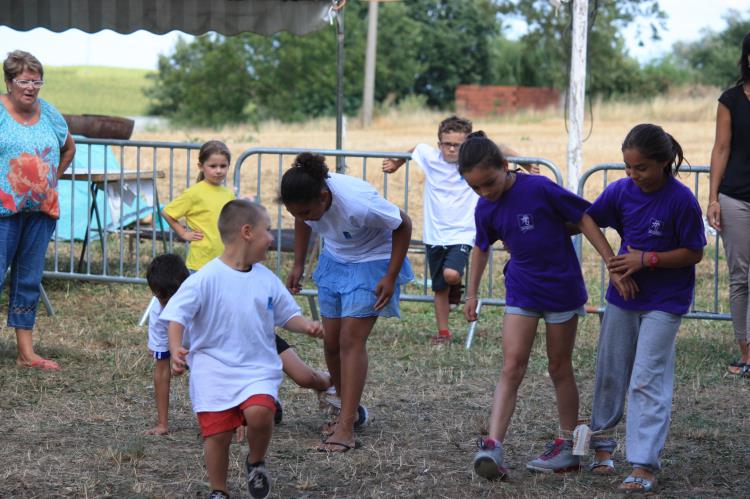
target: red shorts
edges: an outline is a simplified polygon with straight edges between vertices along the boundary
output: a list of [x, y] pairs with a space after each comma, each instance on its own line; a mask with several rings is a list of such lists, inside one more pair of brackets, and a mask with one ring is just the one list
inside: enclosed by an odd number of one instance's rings
[[229, 431], [233, 431], [241, 425], [246, 425], [243, 411], [248, 407], [255, 406], [260, 406], [268, 408], [274, 415], [276, 411], [275, 398], [266, 394], [258, 394], [250, 397], [238, 406], [221, 411], [215, 412], [198, 412], [197, 416], [203, 438]]

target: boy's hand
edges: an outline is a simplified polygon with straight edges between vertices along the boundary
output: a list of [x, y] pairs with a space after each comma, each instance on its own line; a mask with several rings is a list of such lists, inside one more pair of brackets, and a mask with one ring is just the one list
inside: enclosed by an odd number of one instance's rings
[[303, 270], [302, 268], [293, 268], [287, 277], [286, 284], [287, 289], [293, 294], [298, 294], [301, 290], [301, 285], [300, 283], [302, 278]]
[[171, 355], [170, 359], [171, 373], [176, 376], [182, 375], [185, 371], [187, 366], [186, 357], [188, 353], [188, 349], [181, 347]]
[[537, 164], [531, 164], [523, 167], [531, 174], [540, 174], [540, 166]]
[[308, 321], [304, 332], [309, 335], [313, 337], [320, 338], [324, 338], [324, 330], [322, 325], [320, 321]]
[[204, 236], [201, 232], [193, 231], [185, 231], [181, 238], [186, 241], [197, 241], [202, 240]]
[[392, 173], [398, 170], [403, 163], [399, 159], [393, 158], [387, 158], [383, 160], [382, 167], [382, 171], [386, 173]]
[[476, 310], [477, 306], [477, 299], [473, 297], [471, 298], [466, 298], [463, 312], [465, 317], [467, 321], [472, 322], [477, 320], [477, 314]]
[[376, 311], [384, 308], [389, 302], [395, 290], [395, 279], [386, 275], [380, 280], [376, 286], [375, 291], [377, 298], [374, 308]]

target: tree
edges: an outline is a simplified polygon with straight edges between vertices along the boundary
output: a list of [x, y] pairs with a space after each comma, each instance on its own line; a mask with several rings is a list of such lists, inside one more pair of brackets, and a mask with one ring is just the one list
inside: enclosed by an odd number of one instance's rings
[[[623, 28], [637, 20], [645, 20], [650, 22], [651, 39], [658, 39], [659, 30], [663, 28], [665, 13], [659, 9], [658, 0], [626, 0], [615, 2], [603, 2], [599, 0], [591, 0], [590, 7], [587, 59], [588, 88], [590, 93], [608, 96], [633, 92], [639, 88], [641, 80], [640, 67], [636, 60], [628, 56], [622, 32]], [[528, 31], [521, 39], [521, 63], [519, 81], [521, 85], [566, 87], [568, 82], [568, 72], [570, 57], [572, 13], [572, 2], [565, 3], [559, 12], [546, 0], [500, 0], [496, 3], [501, 13], [520, 17], [527, 23]]]
[[695, 71], [698, 80], [704, 83], [723, 87], [727, 87], [736, 82], [740, 74], [737, 64], [740, 54], [740, 45], [744, 37], [750, 30], [750, 16], [745, 17], [738, 11], [730, 11], [724, 16], [728, 26], [723, 30], [717, 33], [712, 31], [704, 31], [700, 39], [691, 43], [677, 42], [673, 48], [674, 54], [678, 64]]

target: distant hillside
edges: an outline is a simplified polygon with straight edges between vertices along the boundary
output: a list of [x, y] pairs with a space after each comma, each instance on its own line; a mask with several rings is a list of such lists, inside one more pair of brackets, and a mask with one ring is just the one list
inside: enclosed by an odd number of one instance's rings
[[146, 75], [154, 72], [149, 70], [86, 66], [77, 66], [55, 67], [45, 66], [45, 83], [40, 96], [51, 103], [63, 113], [78, 114], [99, 114], [119, 116], [142, 116], [147, 114], [147, 100], [142, 90], [151, 84]]

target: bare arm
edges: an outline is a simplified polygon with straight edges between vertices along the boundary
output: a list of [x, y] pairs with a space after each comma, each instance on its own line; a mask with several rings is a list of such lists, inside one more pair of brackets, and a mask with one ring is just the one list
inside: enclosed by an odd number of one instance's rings
[[60, 150], [60, 158], [57, 175], [59, 179], [68, 167], [73, 160], [76, 151], [76, 147], [72, 136], [69, 132], [64, 143]]
[[300, 315], [292, 317], [292, 318], [284, 324], [283, 328], [289, 331], [302, 334], [306, 334], [318, 338], [322, 338], [324, 335], [323, 327], [319, 321], [312, 321]]
[[375, 292], [377, 299], [374, 306], [375, 310], [379, 310], [385, 307], [393, 294], [395, 287], [395, 283], [407, 254], [411, 238], [412, 230], [412, 225], [410, 217], [401, 209], [400, 214], [402, 222], [392, 233], [392, 243], [391, 254], [386, 274], [376, 285]]
[[170, 321], [168, 328], [168, 333], [170, 356], [170, 362], [172, 373], [178, 375], [184, 373], [186, 366], [186, 355], [188, 352], [182, 345], [184, 326], [178, 322]]
[[168, 224], [171, 228], [182, 240], [187, 241], [195, 241], [203, 239], [203, 234], [196, 231], [192, 231], [187, 229], [175, 219], [167, 214], [163, 209], [160, 213], [162, 217]]
[[304, 266], [307, 255], [307, 251], [312, 231], [312, 228], [307, 225], [302, 219], [295, 218], [294, 247], [294, 262], [293, 267], [287, 278], [286, 286], [291, 292], [295, 294], [300, 292], [301, 288], [300, 282], [304, 273]]
[[710, 170], [709, 203], [706, 211], [709, 224], [717, 230], [721, 230], [720, 221], [720, 207], [718, 201], [718, 189], [726, 170], [726, 167], [730, 152], [731, 138], [731, 115], [727, 107], [720, 103], [717, 108], [716, 131], [715, 140], [711, 155]]
[[[406, 161], [406, 159], [400, 158], [384, 158], [382, 165], [382, 171], [386, 173], [395, 173]], [[415, 147], [413, 147], [406, 152], [412, 153], [414, 151]]]
[[[600, 255], [607, 265], [615, 256], [615, 255], [609, 243], [596, 223], [590, 215], [585, 213], [577, 225], [577, 227], [591, 243]], [[618, 273], [610, 269], [610, 281], [621, 296], [626, 300], [634, 297], [638, 291], [638, 286], [632, 278], [622, 272]]]
[[679, 248], [664, 252], [645, 252], [628, 246], [628, 253], [613, 257], [608, 264], [609, 270], [614, 272], [623, 273], [624, 276], [628, 276], [638, 271], [647, 267], [648, 260], [652, 253], [656, 255], [658, 262], [654, 268], [681, 268], [695, 265], [701, 261], [703, 256], [703, 250], [696, 250], [685, 248]]
[[489, 258], [489, 251], [482, 251], [479, 247], [475, 245], [472, 252], [470, 265], [471, 273], [465, 299], [464, 315], [467, 320], [471, 322], [477, 320], [476, 310], [478, 299], [478, 289]]

